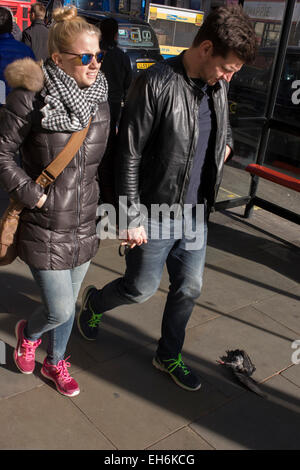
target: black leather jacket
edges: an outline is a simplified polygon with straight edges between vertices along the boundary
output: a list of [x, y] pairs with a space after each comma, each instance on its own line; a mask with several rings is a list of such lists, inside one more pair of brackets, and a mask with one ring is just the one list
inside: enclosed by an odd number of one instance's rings
[[[150, 210], [151, 204], [178, 204], [183, 207], [199, 133], [198, 122], [198, 109], [203, 94], [187, 76], [182, 61], [184, 52], [178, 56], [156, 64], [139, 76], [130, 88], [119, 129], [117, 151], [117, 196], [126, 196], [131, 210], [128, 220], [132, 226], [140, 223], [138, 203], [142, 203]], [[229, 124], [227, 94], [228, 84], [221, 80], [214, 86], [213, 97], [217, 126], [214, 156], [206, 162], [202, 177], [203, 197], [207, 200], [210, 209], [214, 204], [222, 176], [226, 144], [233, 148], [231, 129]]]

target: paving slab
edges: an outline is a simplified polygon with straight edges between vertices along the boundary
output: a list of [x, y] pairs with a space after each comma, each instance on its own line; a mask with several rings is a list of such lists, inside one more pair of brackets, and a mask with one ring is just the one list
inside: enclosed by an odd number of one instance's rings
[[284, 371], [281, 375], [288, 380], [294, 384], [299, 387], [299, 398], [300, 396], [300, 352], [299, 347], [298, 345], [297, 360], [297, 364], [292, 365], [291, 367]]
[[[43, 385], [44, 383], [37, 374], [26, 375], [19, 372], [14, 363], [12, 358], [13, 350], [11, 347], [6, 346], [6, 364], [0, 366], [0, 399], [7, 398], [16, 395], [21, 394], [27, 391], [32, 390]], [[0, 401], [0, 410], [1, 408], [1, 399]]]
[[3, 312], [10, 312], [16, 314], [21, 318], [27, 317], [38, 305], [40, 297], [39, 289], [33, 279], [30, 271], [27, 265], [18, 258], [11, 264], [0, 268], [0, 283], [1, 297], [0, 302]]
[[257, 301], [253, 306], [258, 310], [264, 313], [283, 325], [295, 332], [295, 339], [300, 338], [300, 286], [292, 289], [289, 293], [285, 294], [278, 294], [262, 301]]
[[[158, 342], [161, 334], [161, 325], [164, 308], [166, 300], [166, 296], [158, 292], [153, 297], [143, 304], [124, 305], [106, 313], [102, 318], [97, 339], [93, 342], [84, 340], [80, 335], [77, 329], [77, 325], [74, 326], [72, 336], [77, 338], [76, 348], [83, 349], [97, 361], [102, 362], [144, 345]], [[193, 328], [197, 325], [205, 323], [216, 317], [216, 313], [211, 311], [204, 307], [200, 307], [196, 305], [188, 325], [188, 329]], [[71, 344], [69, 350], [73, 350]]]
[[202, 388], [198, 391], [187, 395], [186, 391], [176, 386], [168, 375], [157, 370], [151, 364], [154, 351], [150, 346], [125, 354], [120, 357], [106, 362], [97, 368], [86, 372], [80, 372], [76, 376], [81, 388], [81, 393], [76, 399], [76, 404], [97, 428], [101, 430], [118, 449], [143, 449], [149, 447], [152, 443], [163, 439], [171, 433], [195, 420], [197, 416], [224, 403], [227, 399], [222, 393], [217, 391], [207, 383], [203, 383]]
[[21, 373], [16, 366], [13, 359], [13, 353], [16, 346], [15, 325], [20, 318], [17, 315], [1, 313], [0, 316], [0, 340], [3, 342], [5, 350], [5, 361], [0, 367], [0, 381], [1, 385], [0, 390], [0, 398], [6, 398], [33, 389], [39, 386], [43, 385], [44, 381], [41, 377], [39, 373], [40, 368], [46, 353], [46, 352], [42, 344], [36, 352], [36, 367], [34, 373], [29, 375]]
[[230, 397], [239, 394], [243, 388], [233, 377], [230, 371], [215, 362], [225, 354], [227, 350], [244, 349], [249, 355], [257, 368], [253, 376], [256, 381], [261, 381], [291, 365], [291, 347], [293, 336], [291, 331], [250, 306], [228, 314], [187, 331], [183, 352], [183, 357], [189, 365], [197, 370], [204, 379]]
[[197, 303], [211, 309], [217, 313], [227, 313], [251, 304], [256, 301], [265, 299], [275, 294], [281, 294], [291, 298], [295, 298], [294, 294], [290, 293], [292, 289], [297, 287], [298, 284], [264, 265], [248, 260], [241, 261], [229, 261], [223, 262], [218, 265], [206, 264], [206, 269], [204, 273], [204, 279], [202, 293]]
[[214, 450], [212, 446], [211, 446], [206, 442], [195, 432], [188, 427], [190, 426], [187, 426], [179, 430], [162, 440], [155, 444], [151, 446], [147, 449], [148, 451], [155, 450], [202, 450]]
[[18, 395], [5, 400], [0, 400], [0, 427], [6, 431], [0, 433], [0, 448], [4, 450], [12, 449], [57, 450], [85, 450], [98, 449], [107, 450], [115, 448], [111, 442], [94, 426], [90, 422], [81, 412], [71, 400], [60, 395], [55, 390], [45, 386]]
[[253, 393], [247, 392], [216, 410], [201, 418], [191, 425], [192, 429], [198, 433], [205, 441], [218, 450], [242, 450], [247, 449], [254, 450], [299, 450], [300, 403], [299, 398], [299, 388], [281, 376], [276, 376], [264, 384], [263, 389], [269, 396], [267, 400], [259, 397]]
[[[250, 218], [244, 218], [245, 205], [225, 210], [212, 212], [210, 216], [210, 221], [220, 223], [223, 225], [227, 225], [233, 223], [240, 223], [251, 230], [252, 229], [263, 234], [267, 237], [271, 236], [291, 241], [294, 237], [298, 238], [299, 236], [297, 224], [275, 215], [256, 206]], [[279, 234], [285, 235], [282, 238]]]

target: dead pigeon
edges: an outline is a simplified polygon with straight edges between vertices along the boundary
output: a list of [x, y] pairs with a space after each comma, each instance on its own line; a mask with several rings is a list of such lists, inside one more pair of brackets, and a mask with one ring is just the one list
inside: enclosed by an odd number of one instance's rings
[[235, 377], [244, 385], [252, 391], [256, 393], [263, 398], [267, 398], [267, 395], [262, 392], [261, 391], [256, 381], [251, 378], [251, 374], [252, 375], [256, 369], [248, 354], [243, 350], [235, 349], [237, 350], [231, 350], [226, 351], [227, 355], [220, 357], [219, 364], [224, 365], [232, 370]]

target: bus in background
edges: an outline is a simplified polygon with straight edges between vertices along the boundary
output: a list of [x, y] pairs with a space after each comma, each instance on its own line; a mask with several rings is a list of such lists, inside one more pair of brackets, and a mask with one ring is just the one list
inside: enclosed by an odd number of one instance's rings
[[[243, 6], [244, 11], [247, 13], [253, 23], [257, 37], [259, 47], [274, 47], [278, 44], [281, 31], [281, 27], [283, 19], [286, 3], [284, 0], [266, 0], [262, 1], [252, 0], [245, 0]], [[296, 0], [291, 28], [289, 44], [291, 46], [300, 46], [300, 28], [299, 24], [300, 16], [300, 0]]]
[[25, 0], [21, 1], [15, 0], [0, 0], [0, 6], [6, 7], [10, 8], [14, 16], [14, 20], [22, 31], [26, 28], [31, 24], [29, 16], [31, 5], [37, 1], [35, 0]]
[[149, 8], [148, 21], [154, 30], [158, 39], [161, 54], [165, 59], [179, 54], [184, 50], [190, 47], [196, 34], [204, 19], [204, 12], [202, 11], [178, 8], [150, 3]]

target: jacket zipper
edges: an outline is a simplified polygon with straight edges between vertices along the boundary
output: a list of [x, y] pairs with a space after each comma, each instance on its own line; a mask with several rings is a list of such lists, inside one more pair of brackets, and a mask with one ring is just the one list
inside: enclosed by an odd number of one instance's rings
[[[213, 161], [215, 166], [216, 174], [217, 176], [218, 172], [218, 167], [219, 169], [218, 162], [216, 161], [217, 155], [217, 146], [220, 139], [218, 139], [218, 133], [220, 133], [221, 126], [220, 125], [220, 113], [215, 112], [216, 118], [216, 126], [217, 124], [216, 137], [214, 153], [214, 157]], [[213, 92], [213, 97], [214, 109], [218, 108], [218, 105], [217, 100], [221, 99], [219, 97], [215, 95], [215, 92]], [[214, 201], [216, 198], [217, 188], [218, 186], [216, 183], [213, 189], [214, 197]]]
[[81, 165], [82, 159], [82, 155], [81, 148], [80, 148], [77, 154], [78, 166], [78, 171], [79, 177], [78, 175], [77, 196], [77, 226], [75, 230], [74, 231], [74, 244], [75, 248], [74, 253], [73, 267], [75, 267], [78, 261], [79, 249], [79, 245], [77, 237], [77, 234], [80, 223], [80, 203], [81, 191], [82, 169]]

